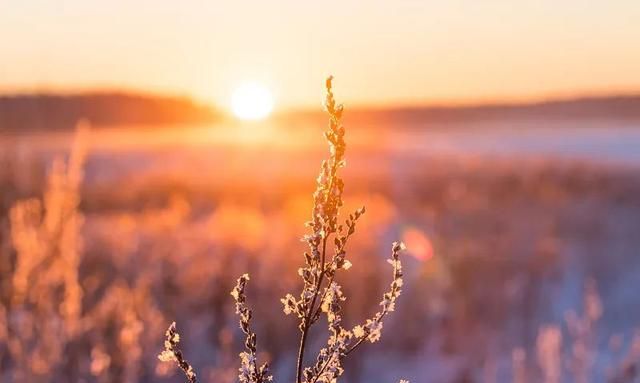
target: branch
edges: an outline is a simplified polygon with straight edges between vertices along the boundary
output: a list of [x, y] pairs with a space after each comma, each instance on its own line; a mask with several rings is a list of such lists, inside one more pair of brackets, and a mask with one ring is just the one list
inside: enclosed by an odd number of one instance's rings
[[158, 359], [164, 362], [175, 361], [180, 368], [184, 373], [189, 383], [197, 383], [197, 379], [196, 374], [192, 367], [184, 357], [182, 351], [177, 346], [180, 340], [180, 336], [176, 329], [176, 323], [172, 322], [165, 334], [166, 338], [164, 344], [165, 349], [158, 355]]

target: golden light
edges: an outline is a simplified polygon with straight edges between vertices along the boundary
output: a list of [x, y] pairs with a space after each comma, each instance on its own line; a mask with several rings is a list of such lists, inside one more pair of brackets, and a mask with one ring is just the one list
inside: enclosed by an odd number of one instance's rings
[[237, 88], [234, 92], [232, 96], [231, 104], [233, 112], [238, 118], [245, 120], [258, 120], [267, 117], [272, 110], [274, 101], [271, 92], [265, 87], [256, 83], [247, 83]]

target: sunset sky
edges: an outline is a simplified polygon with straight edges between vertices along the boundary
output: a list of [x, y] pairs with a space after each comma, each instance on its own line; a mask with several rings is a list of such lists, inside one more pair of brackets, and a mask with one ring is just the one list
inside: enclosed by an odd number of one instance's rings
[[99, 1], [81, 0], [43, 1], [0, 1], [0, 92], [43, 90], [128, 89], [184, 94], [214, 105], [228, 105], [233, 90], [243, 82], [254, 81], [267, 85], [275, 95], [277, 108], [317, 106], [322, 96], [322, 79], [329, 73], [335, 74], [341, 99], [353, 105], [412, 105], [433, 103], [539, 99], [549, 97], [640, 91], [640, 1], [589, 1], [585, 0], [499, 1], [458, 0], [454, 1], [262, 1], [246, 2], [130, 0]]

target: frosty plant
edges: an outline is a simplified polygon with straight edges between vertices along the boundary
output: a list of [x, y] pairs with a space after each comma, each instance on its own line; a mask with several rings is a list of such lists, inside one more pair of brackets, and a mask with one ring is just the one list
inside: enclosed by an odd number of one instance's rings
[[166, 331], [165, 335], [166, 339], [164, 344], [165, 348], [163, 352], [157, 357], [162, 361], [175, 361], [183, 371], [189, 383], [197, 383], [197, 377], [192, 367], [184, 358], [182, 352], [178, 347], [180, 337], [176, 330], [176, 325], [174, 321]]
[[[329, 128], [325, 135], [330, 147], [330, 158], [322, 162], [316, 189], [313, 195], [314, 203], [311, 220], [305, 224], [310, 230], [303, 238], [310, 249], [304, 253], [304, 265], [298, 271], [304, 284], [299, 295], [287, 294], [282, 300], [285, 314], [296, 316], [299, 321], [300, 339], [296, 365], [296, 383], [334, 383], [343, 374], [342, 361], [365, 342], [375, 342], [380, 339], [384, 316], [394, 310], [396, 300], [402, 289], [402, 267], [398, 256], [405, 246], [401, 243], [393, 243], [391, 251], [392, 281], [380, 304], [380, 310], [370, 318], [350, 329], [343, 326], [341, 305], [346, 299], [335, 277], [339, 270], [348, 270], [353, 264], [347, 259], [346, 247], [350, 238], [355, 232], [357, 222], [365, 212], [364, 207], [356, 210], [342, 223], [340, 213], [344, 183], [338, 174], [339, 169], [345, 166], [345, 130], [341, 123], [343, 107], [336, 104], [332, 90], [332, 76], [326, 80], [326, 97], [325, 106], [329, 116]], [[267, 364], [258, 365], [256, 335], [251, 329], [252, 310], [247, 306], [245, 290], [249, 277], [246, 273], [238, 279], [237, 284], [231, 293], [236, 302], [236, 311], [240, 318], [240, 327], [245, 336], [245, 350], [240, 355], [241, 363], [239, 378], [240, 383], [261, 383], [273, 380]], [[307, 343], [311, 327], [319, 320], [322, 315], [326, 315], [329, 335], [326, 345], [319, 351], [314, 363], [309, 367], [304, 366]], [[173, 323], [168, 331], [164, 351], [160, 356], [161, 360], [171, 360], [176, 361], [191, 383], [196, 381], [195, 373], [176, 346], [179, 337]]]
[[34, 381], [50, 374], [64, 364], [65, 348], [75, 340], [80, 332], [83, 292], [78, 276], [82, 247], [80, 233], [83, 217], [78, 208], [80, 201], [80, 188], [83, 176], [83, 165], [85, 160], [88, 124], [79, 123], [69, 159], [56, 158], [47, 179], [45, 192], [41, 199], [35, 198], [17, 201], [9, 211], [10, 237], [15, 253], [15, 267], [12, 274], [1, 276], [10, 280], [9, 304], [0, 308], [7, 317], [0, 320], [0, 345], [5, 341], [12, 365], [14, 381]]

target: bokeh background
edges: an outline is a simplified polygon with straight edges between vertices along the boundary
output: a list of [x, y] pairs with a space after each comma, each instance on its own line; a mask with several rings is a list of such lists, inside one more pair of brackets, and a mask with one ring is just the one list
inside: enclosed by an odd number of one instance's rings
[[[404, 293], [385, 325], [382, 341], [365, 347], [346, 363], [345, 382], [397, 381], [402, 378], [418, 383], [509, 382], [637, 382], [640, 359], [640, 313], [637, 291], [640, 286], [640, 30], [640, 5], [633, 1], [555, 2], [339, 2], [134, 2], [26, 1], [0, 4], [0, 248], [0, 382], [174, 382], [183, 379], [175, 368], [158, 360], [167, 326], [175, 319], [182, 337], [181, 346], [204, 382], [235, 382], [242, 344], [230, 292], [238, 276], [248, 271], [252, 277], [248, 292], [262, 358], [270, 360], [277, 381], [292, 381], [299, 334], [294, 319], [283, 315], [280, 297], [301, 287], [297, 271], [302, 263], [304, 224], [310, 217], [316, 175], [327, 150], [322, 134], [327, 122], [321, 104], [325, 75], [334, 73], [336, 98], [346, 106], [347, 150], [345, 213], [364, 205], [367, 210], [347, 251], [353, 267], [339, 278], [348, 297], [344, 319], [352, 325], [374, 312], [390, 276], [386, 260], [394, 239], [406, 242]], [[256, 122], [239, 119], [230, 112], [231, 93], [245, 81], [258, 82], [273, 94], [274, 113]], [[327, 334], [313, 332], [310, 346], [319, 348]]]

